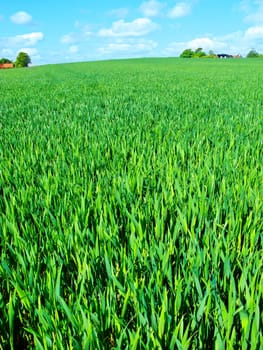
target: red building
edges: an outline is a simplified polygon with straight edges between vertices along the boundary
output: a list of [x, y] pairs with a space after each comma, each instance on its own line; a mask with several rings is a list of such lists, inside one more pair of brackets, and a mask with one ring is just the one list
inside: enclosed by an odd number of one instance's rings
[[12, 63], [2, 63], [4, 64], [0, 64], [0, 69], [4, 69], [13, 68], [14, 66], [14, 64]]

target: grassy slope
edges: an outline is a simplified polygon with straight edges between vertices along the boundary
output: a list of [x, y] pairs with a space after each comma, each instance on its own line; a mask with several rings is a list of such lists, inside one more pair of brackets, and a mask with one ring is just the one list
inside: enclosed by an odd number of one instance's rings
[[0, 277], [0, 342], [4, 348], [9, 348], [8, 344], [49, 348], [51, 343], [56, 348], [103, 348], [132, 346], [142, 348], [197, 348], [217, 347], [258, 349], [262, 342], [262, 271], [263, 191], [262, 146], [263, 124], [262, 60], [182, 60], [172, 59], [146, 59], [53, 65], [1, 72], [0, 109], [0, 246], [1, 254]]

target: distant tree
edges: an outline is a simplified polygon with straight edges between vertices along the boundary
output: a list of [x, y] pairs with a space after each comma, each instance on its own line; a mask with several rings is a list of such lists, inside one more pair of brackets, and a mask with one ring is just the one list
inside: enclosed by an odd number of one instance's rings
[[194, 53], [193, 57], [198, 58], [206, 56], [206, 54], [203, 50], [202, 48], [197, 48]]
[[256, 58], [260, 56], [258, 52], [254, 49], [250, 50], [246, 57], [249, 58]]
[[28, 64], [32, 63], [31, 62], [30, 56], [27, 53], [23, 52], [19, 52], [19, 53], [16, 59], [15, 64], [16, 67], [28, 67]]
[[191, 49], [186, 49], [181, 53], [180, 57], [183, 58], [191, 58], [193, 57], [195, 52]]
[[11, 63], [12, 63], [12, 61], [6, 58], [1, 58], [0, 60], [0, 64]]

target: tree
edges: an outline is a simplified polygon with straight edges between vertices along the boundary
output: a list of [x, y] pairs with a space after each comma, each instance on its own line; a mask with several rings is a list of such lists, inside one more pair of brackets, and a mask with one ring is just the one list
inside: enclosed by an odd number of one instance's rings
[[28, 67], [28, 64], [32, 63], [31, 62], [30, 56], [27, 53], [23, 52], [19, 52], [19, 53], [16, 59], [15, 64], [16, 67]]
[[194, 55], [194, 51], [191, 49], [186, 49], [181, 53], [180, 57], [183, 58], [192, 58]]
[[194, 57], [198, 58], [206, 56], [206, 54], [203, 50], [202, 48], [197, 48], [194, 53]]
[[12, 61], [6, 58], [1, 58], [0, 60], [0, 64], [11, 63], [12, 63]]
[[252, 49], [252, 51], [251, 49], [247, 55], [247, 58], [256, 58], [260, 56], [258, 52], [254, 49]]

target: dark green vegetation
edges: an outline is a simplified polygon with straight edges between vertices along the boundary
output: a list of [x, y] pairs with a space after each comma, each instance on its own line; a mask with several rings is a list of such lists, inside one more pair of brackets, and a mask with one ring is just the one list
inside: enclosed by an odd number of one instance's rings
[[209, 55], [208, 55], [204, 52], [202, 48], [199, 48], [194, 51], [191, 49], [186, 49], [181, 53], [180, 58], [200, 58], [204, 57], [215, 58], [217, 57], [215, 53], [212, 51], [209, 52]]
[[249, 58], [259, 58], [261, 57], [262, 59], [263, 55], [263, 54], [259, 54], [256, 50], [252, 49], [253, 50], [250, 50], [246, 57]]
[[263, 71], [261, 60], [209, 60], [147, 59], [48, 66], [0, 72], [0, 117], [1, 121], [0, 138], [0, 343], [3, 349], [109, 349], [260, 349], [263, 345], [262, 321], [263, 287]]
[[12, 61], [6, 58], [1, 58], [0, 60], [0, 64], [11, 63], [12, 63]]
[[[215, 54], [211, 49], [207, 55], [206, 51], [205, 53], [202, 48], [197, 48], [196, 50], [188, 49], [190, 48], [186, 49], [180, 54], [180, 58], [241, 58], [241, 57], [238, 53], [237, 55], [223, 54]], [[263, 58], [263, 54], [258, 53], [255, 49], [253, 49], [249, 51], [249, 52], [246, 56], [246, 58]]]
[[15, 64], [15, 65], [17, 68], [28, 67], [28, 66], [31, 62], [30, 56], [27, 53], [23, 52], [19, 52], [19, 53], [16, 59]]
[[[16, 58], [16, 61], [14, 62], [14, 66], [18, 68], [27, 67], [31, 63], [31, 59], [29, 55], [27, 53], [23, 52], [19, 52]], [[12, 61], [6, 58], [1, 58], [0, 60], [0, 64], [11, 63], [12, 63]]]

